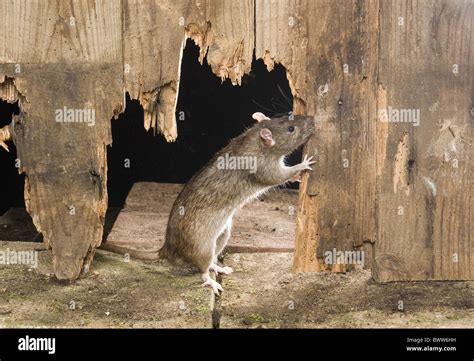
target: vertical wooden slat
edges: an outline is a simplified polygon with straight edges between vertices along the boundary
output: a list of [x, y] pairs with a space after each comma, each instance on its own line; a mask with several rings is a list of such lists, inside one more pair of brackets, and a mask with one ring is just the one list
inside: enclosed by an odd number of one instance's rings
[[[52, 248], [55, 275], [61, 279], [73, 279], [78, 277], [82, 269], [87, 268], [92, 258], [94, 250], [101, 242], [103, 222], [107, 205], [106, 180], [106, 144], [111, 143], [110, 128], [110, 118], [122, 108], [123, 93], [122, 64], [121, 3], [117, 1], [25, 1], [2, 2], [2, 19], [7, 19], [8, 27], [1, 27], [0, 39], [7, 40], [2, 45], [0, 72], [13, 80], [21, 102], [23, 121], [16, 126], [14, 139], [17, 146], [22, 171], [26, 172], [25, 197], [27, 207], [38, 230], [42, 232], [46, 245]], [[72, 110], [86, 109], [95, 110], [94, 124], [56, 122], [56, 110], [65, 108]]]
[[315, 154], [317, 162], [314, 166], [314, 171], [303, 177], [298, 215], [294, 265], [295, 272], [327, 270], [346, 271], [345, 265], [332, 266], [324, 263], [325, 252], [335, 249], [340, 250], [364, 249], [364, 242], [369, 245], [375, 240], [375, 205], [374, 107], [370, 108], [369, 99], [374, 98], [375, 90], [374, 83], [378, 9], [377, 1], [269, 1], [261, 0], [256, 2], [257, 36], [256, 53], [271, 68], [274, 62], [280, 62], [286, 67], [295, 100], [295, 112], [315, 115], [318, 131], [306, 147], [306, 153]]
[[123, 9], [124, 17], [124, 41], [125, 89], [130, 92], [131, 97], [138, 99], [144, 108], [144, 124], [146, 129], [157, 128], [168, 141], [174, 141], [177, 136], [175, 112], [179, 82], [180, 65], [183, 47], [187, 37], [192, 38], [201, 48], [200, 62], [207, 54], [207, 59], [214, 73], [223, 79], [230, 78], [234, 84], [239, 84], [242, 76], [250, 71], [254, 45], [254, 33], [253, 29], [254, 9], [253, 0], [234, 1], [230, 0], [205, 0], [197, 2], [162, 0], [125, 0]]
[[[471, 237], [474, 233], [473, 162], [473, 143], [474, 50], [472, 34], [474, 27], [474, 2], [461, 0], [424, 2], [403, 0], [381, 2], [380, 45], [377, 137], [379, 141], [377, 149], [378, 196], [377, 209], [377, 241], [375, 251], [374, 276], [378, 281], [472, 279], [474, 275], [474, 243]], [[419, 127], [409, 122], [382, 122], [383, 111], [388, 109], [398, 110], [411, 109], [420, 111]]]

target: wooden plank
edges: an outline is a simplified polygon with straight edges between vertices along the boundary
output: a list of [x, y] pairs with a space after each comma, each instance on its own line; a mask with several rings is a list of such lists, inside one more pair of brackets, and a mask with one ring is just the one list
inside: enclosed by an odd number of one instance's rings
[[[146, 129], [158, 127], [168, 141], [173, 141], [177, 135], [175, 116], [175, 111], [179, 81], [180, 60], [183, 48], [185, 19], [187, 13], [185, 1], [133, 0], [125, 0], [123, 4], [124, 36], [124, 89], [130, 93], [131, 98], [139, 100], [144, 109], [144, 124]], [[160, 103], [160, 108], [156, 107]]]
[[[294, 112], [316, 115], [318, 132], [307, 145], [305, 153], [316, 154], [315, 170], [303, 177], [298, 215], [294, 265], [295, 272], [328, 270], [345, 271], [350, 265], [329, 265], [324, 263], [324, 253], [333, 250], [371, 249], [371, 245], [375, 238], [375, 147], [374, 106], [368, 101], [375, 96], [376, 89], [374, 85], [376, 64], [378, 5], [377, 1], [305, 1], [301, 0], [277, 1], [256, 0], [256, 56], [263, 59], [270, 70], [275, 62], [281, 62], [286, 68], [295, 101]], [[370, 266], [370, 258], [365, 257], [366, 266]]]
[[[2, 50], [1, 78], [8, 83], [3, 88], [11, 94], [11, 78], [14, 82], [15, 91], [13, 95], [21, 100], [22, 121], [16, 124], [14, 138], [18, 151], [22, 172], [26, 172], [25, 197], [27, 208], [37, 229], [43, 233], [45, 244], [52, 248], [55, 275], [61, 279], [73, 279], [78, 277], [82, 269], [87, 269], [94, 252], [102, 238], [102, 226], [107, 205], [106, 182], [107, 175], [106, 154], [106, 144], [111, 143], [110, 118], [122, 108], [123, 94], [123, 78], [116, 75], [122, 73], [122, 39], [121, 4], [115, 1], [98, 1], [89, 0], [67, 2], [35, 1], [2, 2], [2, 18], [8, 18], [8, 27], [0, 27], [0, 39], [8, 39]], [[91, 118], [71, 118], [77, 122], [57, 122], [56, 110], [90, 111]], [[48, 37], [43, 36], [43, 31], [48, 31]]]
[[0, 64], [15, 62], [19, 64], [28, 63], [38, 63], [42, 64], [55, 63], [59, 61], [61, 57], [61, 46], [60, 39], [57, 35], [58, 30], [57, 26], [61, 24], [58, 2], [35, 0], [17, 0], [13, 1], [0, 1], [0, 37]]
[[[405, 0], [385, 1], [381, 1], [380, 29], [380, 46], [377, 138], [378, 208], [377, 217], [378, 228], [375, 255], [374, 277], [377, 281], [474, 279], [474, 235], [473, 160], [473, 139], [474, 49], [472, 35], [474, 27], [474, 2], [463, 0], [423, 2]], [[405, 112], [411, 122], [394, 122], [396, 111], [412, 109], [415, 113]], [[394, 111], [391, 122], [383, 122], [387, 109]], [[419, 127], [412, 121], [419, 110]]]
[[230, 78], [233, 83], [239, 83], [242, 76], [250, 71], [254, 45], [254, 33], [253, 29], [254, 9], [253, 0], [234, 1], [230, 0], [205, 0], [198, 2], [163, 0], [124, 0], [123, 10], [124, 18], [124, 60], [125, 88], [132, 98], [139, 99], [144, 109], [144, 125], [146, 129], [157, 128], [168, 141], [174, 141], [177, 136], [175, 113], [179, 83], [179, 75], [182, 52], [187, 37], [192, 38], [201, 48], [200, 62], [202, 62], [207, 53], [207, 59], [215, 74], [223, 79]]

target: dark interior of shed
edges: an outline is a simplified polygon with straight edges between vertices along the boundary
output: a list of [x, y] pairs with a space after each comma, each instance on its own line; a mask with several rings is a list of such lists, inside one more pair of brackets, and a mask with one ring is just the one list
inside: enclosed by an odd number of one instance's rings
[[[178, 125], [178, 140], [169, 144], [161, 135], [157, 135], [151, 130], [147, 132], [143, 126], [143, 109], [137, 100], [132, 100], [127, 96], [126, 110], [118, 118], [111, 121], [112, 126], [113, 144], [108, 147], [108, 187], [110, 208], [121, 208], [133, 184], [139, 182], [186, 183], [193, 174], [208, 162], [213, 154], [255, 122], [250, 116], [259, 110], [269, 116], [290, 112], [293, 101], [285, 70], [282, 66], [276, 65], [274, 70], [269, 72], [261, 60], [253, 60], [251, 73], [243, 77], [241, 86], [233, 86], [229, 80], [223, 81], [213, 74], [206, 60], [202, 66], [198, 61], [199, 48], [189, 39], [183, 53], [179, 94], [176, 113]], [[25, 206], [23, 197], [24, 183], [24, 175], [20, 175], [14, 163], [17, 157], [15, 144], [8, 142], [10, 153], [0, 148], [0, 217], [11, 208], [21, 208]], [[19, 105], [0, 101], [0, 128], [10, 123], [12, 114], [19, 114]], [[297, 152], [289, 158], [289, 163], [295, 163], [301, 154]], [[298, 187], [293, 182], [289, 187]]]
[[[189, 38], [183, 53], [179, 94], [176, 113], [178, 129], [178, 139], [170, 144], [161, 136], [155, 136], [152, 130], [146, 132], [143, 127], [143, 109], [136, 100], [127, 99], [126, 111], [116, 120], [112, 120], [113, 143], [108, 152], [108, 177], [109, 205], [113, 207], [121, 207], [133, 183], [140, 181], [171, 183], [186, 183], [193, 174], [208, 162], [212, 155], [254, 123], [251, 115], [258, 111], [270, 116], [291, 111], [293, 101], [284, 67], [278, 64], [273, 71], [269, 72], [261, 59], [253, 61], [251, 73], [243, 77], [241, 86], [233, 86], [229, 80], [222, 82], [212, 71], [205, 59], [203, 66], [198, 62], [199, 48]], [[301, 155], [296, 152], [288, 161], [293, 164]], [[184, 115], [184, 120], [180, 120], [179, 114]], [[298, 186], [292, 183], [290, 187]]]
[[[0, 147], [0, 216], [12, 207], [24, 207], [24, 199], [23, 195], [24, 185], [24, 175], [18, 173], [18, 168], [16, 168], [17, 151], [13, 142], [8, 142], [9, 152]], [[12, 104], [4, 101], [0, 100], [0, 128], [10, 124], [13, 115], [19, 114], [19, 107], [18, 102]]]

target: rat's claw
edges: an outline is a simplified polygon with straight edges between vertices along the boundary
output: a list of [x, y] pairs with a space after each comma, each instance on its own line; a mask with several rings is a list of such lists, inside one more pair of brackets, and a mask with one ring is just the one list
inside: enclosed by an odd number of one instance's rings
[[313, 161], [313, 156], [308, 157], [308, 155], [304, 155], [303, 161], [301, 162], [301, 166], [302, 170], [313, 170], [311, 166], [310, 168], [310, 165], [316, 163], [316, 161]]
[[317, 162], [316, 161], [312, 161], [312, 159], [315, 157], [313, 156], [308, 157], [308, 155], [305, 155], [304, 158], [303, 162], [305, 162], [309, 164], [313, 164]]
[[226, 266], [224, 267], [222, 267], [219, 272], [224, 274], [227, 275], [231, 274], [233, 271], [234, 270], [230, 267]]
[[226, 267], [221, 267], [216, 264], [214, 264], [210, 266], [209, 270], [216, 273], [216, 275], [220, 273], [227, 275], [231, 274], [233, 271], [234, 270], [230, 267], [224, 266]]
[[217, 282], [210, 278], [202, 284], [202, 287], [209, 286], [212, 288], [215, 295], [219, 295], [219, 291], [223, 292], [223, 289], [221, 285]]

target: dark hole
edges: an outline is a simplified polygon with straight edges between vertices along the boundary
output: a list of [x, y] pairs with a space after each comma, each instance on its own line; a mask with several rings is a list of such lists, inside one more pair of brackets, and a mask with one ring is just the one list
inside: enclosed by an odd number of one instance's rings
[[[127, 98], [126, 111], [116, 120], [112, 120], [113, 145], [108, 148], [108, 179], [109, 207], [104, 234], [110, 230], [134, 182], [186, 183], [193, 174], [206, 164], [213, 154], [246, 129], [254, 124], [251, 114], [259, 111], [269, 116], [286, 113], [292, 110], [293, 100], [284, 68], [278, 65], [269, 73], [262, 60], [253, 60], [251, 73], [243, 77], [241, 86], [233, 86], [229, 80], [223, 83], [212, 72], [206, 61], [202, 66], [198, 61], [199, 48], [192, 41], [188, 39], [183, 56], [177, 113], [178, 125], [178, 139], [173, 143], [167, 143], [161, 135], [154, 135], [152, 131], [147, 132], [143, 127], [143, 110], [138, 101]], [[0, 240], [42, 241], [24, 208], [24, 175], [20, 175], [15, 165], [17, 154], [15, 144], [8, 142], [10, 153], [0, 148], [0, 168], [2, 172], [0, 179], [0, 217]], [[20, 113], [18, 105], [0, 101], [0, 128], [10, 123], [12, 115]], [[302, 152], [296, 152], [289, 158], [288, 163], [295, 164]], [[89, 169], [92, 178], [96, 178], [97, 170]], [[290, 187], [298, 187], [295, 182]], [[10, 226], [13, 218], [14, 227]]]
[[[251, 73], [243, 77], [241, 86], [234, 86], [228, 79], [223, 83], [212, 72], [206, 60], [202, 66], [198, 61], [199, 49], [192, 40], [188, 40], [183, 55], [179, 95], [177, 106], [178, 138], [174, 143], [168, 143], [161, 135], [155, 136], [152, 131], [146, 132], [143, 127], [143, 110], [138, 101], [127, 98], [126, 111], [116, 120], [112, 120], [113, 145], [108, 150], [108, 159], [109, 170], [108, 175], [109, 207], [122, 207], [130, 189], [135, 182], [146, 181], [169, 183], [186, 183], [194, 173], [207, 163], [213, 154], [255, 122], [251, 117], [253, 113], [259, 111], [269, 116], [288, 112], [292, 110], [293, 100], [284, 67], [278, 65], [269, 73], [263, 62], [254, 60]], [[296, 152], [289, 158], [288, 163], [295, 163], [301, 153]]]
[[[0, 184], [0, 215], [2, 215], [12, 207], [24, 207], [23, 191], [24, 189], [24, 175], [20, 175], [16, 167], [17, 151], [14, 142], [7, 142], [9, 152], [8, 152], [0, 146], [0, 167], [1, 171]], [[0, 100], [0, 128], [10, 124], [13, 115], [19, 114], [19, 109], [18, 102], [13, 104]]]
[[[18, 172], [17, 163], [17, 150], [13, 141], [7, 141], [9, 152], [0, 147], [0, 167], [1, 171], [0, 182], [0, 241], [31, 241], [42, 242], [42, 235], [38, 233], [28, 213], [26, 212], [24, 200], [24, 187], [25, 175]], [[19, 108], [18, 103], [11, 104], [0, 100], [0, 128], [1, 128], [11, 123], [12, 115], [19, 115]]]

